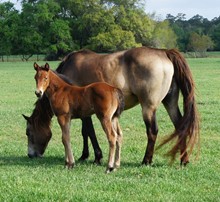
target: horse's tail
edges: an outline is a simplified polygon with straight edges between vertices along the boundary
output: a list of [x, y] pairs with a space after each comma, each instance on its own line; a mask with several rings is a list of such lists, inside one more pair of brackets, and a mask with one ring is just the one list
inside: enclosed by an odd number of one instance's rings
[[124, 96], [121, 90], [117, 88], [116, 89], [116, 94], [118, 102], [118, 106], [115, 113], [114, 112], [114, 117], [119, 117], [123, 111], [125, 106]]
[[183, 156], [189, 148], [189, 155], [191, 154], [194, 147], [197, 142], [199, 147], [199, 119], [195, 99], [195, 85], [193, 79], [192, 74], [188, 65], [185, 59], [179, 51], [172, 49], [170, 50], [166, 50], [167, 57], [170, 59], [174, 66], [174, 78], [177, 84], [180, 89], [183, 96], [183, 115], [178, 125], [173, 133], [166, 139], [162, 142], [160, 146], [161, 146], [177, 137], [179, 137], [178, 141], [168, 153], [172, 158], [173, 161], [180, 147], [182, 141], [186, 140], [186, 147], [185, 151], [180, 155]]

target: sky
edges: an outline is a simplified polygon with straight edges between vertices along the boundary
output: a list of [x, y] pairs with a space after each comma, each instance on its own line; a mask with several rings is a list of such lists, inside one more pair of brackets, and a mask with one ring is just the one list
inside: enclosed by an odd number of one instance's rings
[[175, 16], [179, 13], [183, 13], [186, 14], [186, 18], [187, 20], [194, 16], [198, 14], [209, 20], [211, 20], [216, 17], [220, 17], [220, 0], [144, 0], [146, 1], [146, 5], [145, 7], [146, 13], [151, 13], [155, 12], [157, 17], [159, 17], [163, 19], [165, 19], [167, 14], [171, 14], [171, 15]]
[[[179, 13], [183, 13], [186, 14], [186, 18], [187, 20], [194, 16], [198, 14], [209, 20], [211, 20], [216, 17], [220, 17], [220, 0], [145, 0], [146, 3], [145, 8], [146, 13], [150, 13], [151, 14], [155, 12], [157, 17], [161, 19], [161, 20], [165, 19], [167, 14], [171, 14], [171, 15], [175, 16]], [[19, 10], [20, 6], [17, 0], [9, 0], [14, 3]], [[0, 2], [4, 2], [8, 0], [0, 0]]]

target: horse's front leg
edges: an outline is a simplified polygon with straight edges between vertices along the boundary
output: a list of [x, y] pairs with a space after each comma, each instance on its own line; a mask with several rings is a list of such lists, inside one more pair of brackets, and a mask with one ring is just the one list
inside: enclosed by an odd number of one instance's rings
[[71, 147], [70, 135], [70, 131], [71, 119], [69, 116], [58, 116], [58, 122], [61, 128], [62, 132], [62, 140], [65, 150], [65, 166], [68, 168], [73, 168], [75, 162]]
[[94, 129], [91, 117], [87, 117], [80, 120], [82, 120], [82, 128], [83, 144], [83, 148], [82, 157], [81, 155], [80, 160], [84, 160], [88, 158], [89, 156], [88, 140], [88, 136], [89, 136], [94, 150], [95, 158], [94, 163], [99, 164], [101, 163], [102, 156], [103, 158], [102, 152], [99, 146]]

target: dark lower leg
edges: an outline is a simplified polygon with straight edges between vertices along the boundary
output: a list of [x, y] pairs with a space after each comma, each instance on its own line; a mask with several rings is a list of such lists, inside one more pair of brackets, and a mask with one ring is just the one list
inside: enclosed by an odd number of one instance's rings
[[145, 155], [143, 159], [142, 164], [143, 164], [147, 165], [152, 163], [153, 154], [154, 152], [154, 148], [157, 136], [158, 130], [158, 128], [156, 122], [156, 118], [154, 114], [153, 121], [152, 119], [151, 123], [147, 121], [145, 121], [145, 124], [147, 129], [147, 133], [148, 141], [146, 150]]
[[89, 135], [94, 151], [95, 158], [94, 163], [99, 164], [103, 156], [102, 157], [102, 152], [99, 146], [95, 133], [93, 125], [91, 118], [92, 117], [89, 117], [82, 119], [82, 126], [83, 144], [83, 150], [82, 155], [80, 159], [84, 159], [88, 158], [89, 154], [88, 143], [88, 137]]
[[189, 159], [186, 149], [187, 149], [186, 144], [186, 139], [185, 138], [181, 141], [180, 148], [180, 157], [181, 155], [180, 160], [180, 164], [185, 166], [186, 165], [189, 163]]

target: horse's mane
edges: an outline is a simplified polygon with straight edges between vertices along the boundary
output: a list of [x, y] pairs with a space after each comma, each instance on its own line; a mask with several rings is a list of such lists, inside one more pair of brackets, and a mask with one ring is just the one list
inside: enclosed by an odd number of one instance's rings
[[87, 49], [82, 49], [82, 50], [70, 52], [67, 56], [65, 56], [58, 66], [56, 70], [56, 72], [61, 73], [64, 65], [70, 60], [71, 60], [72, 56], [74, 56], [76, 54], [83, 54], [83, 55], [87, 54], [96, 53], [92, 51]]
[[57, 76], [67, 83], [71, 85], [73, 84], [73, 83], [70, 78], [63, 74], [61, 74], [56, 71], [51, 70], [57, 75]]
[[50, 126], [52, 117], [53, 117], [53, 113], [51, 108], [50, 105], [48, 98], [47, 99], [46, 95], [43, 95], [43, 97], [35, 102], [35, 107], [30, 118], [31, 118], [34, 129], [35, 127], [38, 130], [43, 131]]

